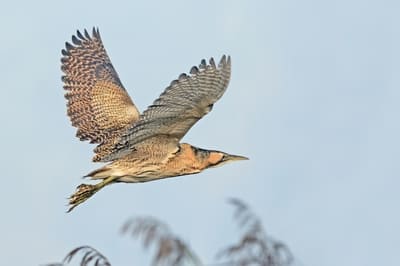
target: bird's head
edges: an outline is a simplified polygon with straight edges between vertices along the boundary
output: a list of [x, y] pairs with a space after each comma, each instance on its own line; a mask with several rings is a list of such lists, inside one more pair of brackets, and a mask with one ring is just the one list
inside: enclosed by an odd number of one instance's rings
[[235, 161], [244, 160], [248, 160], [248, 158], [243, 156], [229, 154], [224, 152], [218, 151], [210, 151], [209, 154], [207, 161], [208, 160], [208, 168], [220, 166], [227, 163]]

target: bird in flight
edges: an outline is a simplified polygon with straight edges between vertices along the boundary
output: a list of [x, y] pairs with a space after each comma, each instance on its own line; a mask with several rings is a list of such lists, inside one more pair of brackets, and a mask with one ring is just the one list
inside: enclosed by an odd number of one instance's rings
[[141, 115], [129, 96], [110, 60], [103, 45], [98, 28], [94, 28], [91, 35], [85, 29], [83, 35], [79, 30], [72, 38], [72, 44], [66, 41], [66, 48], [62, 50], [61, 67], [64, 74], [62, 77], [67, 101], [67, 112], [73, 126], [77, 128], [76, 136], [82, 141], [86, 140], [97, 145], [94, 151], [93, 162], [107, 162], [108, 164], [85, 175], [94, 180], [102, 180], [96, 184], [80, 184], [69, 199], [70, 211], [107, 185], [119, 182], [132, 183], [145, 182], [164, 178], [198, 173], [207, 168], [219, 166], [228, 162], [249, 159], [243, 156], [233, 155], [219, 151], [202, 149], [180, 141], [192, 126], [212, 109], [213, 105], [224, 93], [229, 83], [231, 71], [231, 58], [224, 55], [217, 66], [212, 57], [208, 63], [203, 59], [198, 67], [192, 67], [189, 74], [182, 74], [168, 86], [162, 94]]

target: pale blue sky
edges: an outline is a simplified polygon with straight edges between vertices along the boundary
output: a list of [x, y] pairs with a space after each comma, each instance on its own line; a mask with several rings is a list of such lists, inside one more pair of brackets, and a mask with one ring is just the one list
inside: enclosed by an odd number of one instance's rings
[[[110, 258], [113, 265], [147, 265], [151, 254], [143, 251], [137, 242], [118, 234], [120, 226], [126, 219], [135, 215], [152, 215], [167, 222], [173, 231], [182, 236], [206, 262], [212, 262], [217, 250], [237, 240], [238, 235], [231, 217], [232, 210], [226, 203], [227, 197], [238, 197], [249, 203], [262, 219], [268, 232], [273, 236], [287, 243], [298, 260], [304, 265], [314, 266], [361, 265], [398, 265], [400, 258], [399, 250], [400, 154], [400, 51], [400, 6], [397, 1], [193, 1], [69, 1], [11, 1], [2, 4], [0, 11], [1, 39], [0, 60], [2, 96], [0, 100], [2, 185], [0, 189], [1, 214], [0, 227], [1, 265], [35, 265], [59, 260], [76, 245], [91, 244]], [[92, 146], [78, 141], [67, 117], [60, 75], [60, 51], [76, 30], [98, 26], [107, 50], [122, 81], [141, 111], [154, 100], [171, 81], [204, 58], [231, 54], [233, 67], [231, 83], [225, 95], [215, 106], [212, 112], [195, 126], [183, 140], [194, 145], [248, 156], [251, 160], [209, 170], [201, 174], [141, 184], [109, 186], [70, 214], [66, 214], [66, 199], [81, 181], [80, 177], [99, 166], [90, 162]]]

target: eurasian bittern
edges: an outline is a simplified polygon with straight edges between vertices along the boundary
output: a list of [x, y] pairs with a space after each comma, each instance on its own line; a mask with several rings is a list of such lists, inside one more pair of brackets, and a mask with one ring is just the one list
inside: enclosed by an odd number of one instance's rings
[[189, 75], [181, 74], [178, 79], [173, 81], [153, 104], [148, 107], [141, 115], [124, 88], [104, 48], [98, 29], [93, 28], [92, 36], [85, 29], [84, 34], [78, 31], [76, 36], [72, 36], [72, 44], [66, 42], [66, 49], [62, 50], [62, 70], [65, 74], [62, 78], [66, 92], [68, 114], [73, 126], [77, 127], [77, 137], [98, 144], [94, 151], [93, 162], [110, 162], [109, 164], [88, 174], [91, 179], [103, 179], [95, 185], [81, 184], [69, 199], [70, 211], [105, 186], [112, 183], [119, 182], [133, 183], [150, 181], [164, 178], [198, 173], [207, 168], [221, 165], [227, 162], [248, 159], [242, 156], [232, 155], [219, 151], [200, 149], [185, 143], [178, 143], [192, 126], [212, 109], [213, 105], [224, 93], [229, 83], [231, 68], [231, 58], [223, 55], [217, 67], [212, 57], [208, 63], [203, 59], [198, 67], [192, 67]]

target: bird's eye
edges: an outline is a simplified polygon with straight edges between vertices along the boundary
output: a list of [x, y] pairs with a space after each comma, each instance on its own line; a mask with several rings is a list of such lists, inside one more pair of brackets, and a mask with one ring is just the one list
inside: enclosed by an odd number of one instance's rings
[[181, 151], [181, 147], [179, 144], [177, 147], [177, 151], [172, 154], [177, 154]]

